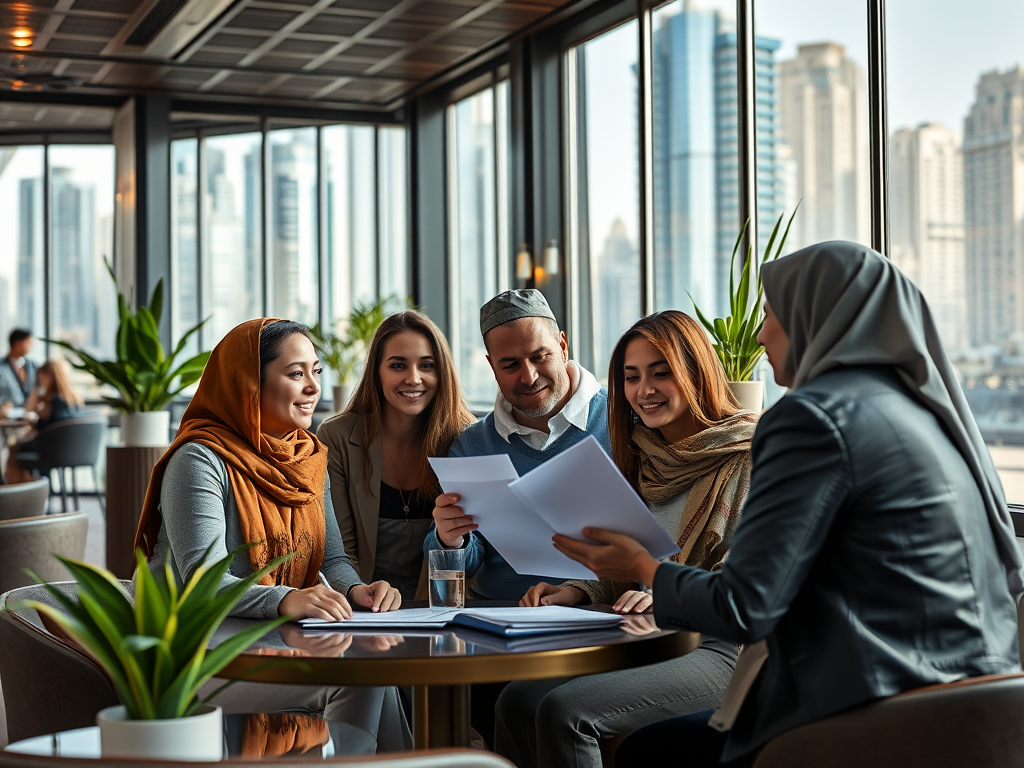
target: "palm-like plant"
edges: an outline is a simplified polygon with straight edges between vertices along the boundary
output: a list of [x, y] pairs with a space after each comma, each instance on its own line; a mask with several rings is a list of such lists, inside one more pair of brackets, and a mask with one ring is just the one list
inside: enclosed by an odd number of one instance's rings
[[764, 318], [761, 309], [763, 301], [763, 288], [761, 269], [766, 263], [779, 257], [782, 253], [796, 210], [794, 210], [787, 222], [785, 230], [779, 239], [779, 232], [785, 213], [781, 215], [775, 224], [763, 254], [757, 266], [756, 280], [753, 273], [756, 260], [752, 246], [748, 244], [737, 284], [736, 277], [736, 261], [742, 241], [750, 222], [746, 221], [740, 231], [733, 248], [730, 264], [730, 283], [729, 287], [730, 315], [709, 321], [694, 302], [694, 308], [696, 315], [711, 337], [716, 352], [724, 368], [729, 381], [740, 382], [749, 380], [757, 363], [764, 351], [756, 338], [762, 327]]
[[189, 716], [205, 702], [197, 698], [198, 689], [256, 640], [291, 617], [284, 616], [249, 626], [212, 649], [207, 649], [213, 634], [247, 589], [292, 555], [277, 558], [249, 576], [220, 589], [219, 584], [234, 558], [244, 547], [213, 563], [200, 566], [185, 585], [178, 587], [168, 561], [160, 578], [150, 572], [141, 549], [137, 552], [134, 601], [113, 574], [103, 568], [59, 557], [77, 582], [78, 602], [50, 584], [42, 584], [64, 610], [34, 601], [25, 603], [50, 619], [97, 661], [113, 682], [119, 698], [132, 719], [165, 719]]
[[211, 352], [201, 352], [176, 365], [191, 336], [201, 328], [205, 320], [192, 327], [183, 335], [170, 355], [166, 354], [160, 338], [160, 318], [162, 313], [164, 290], [162, 277], [156, 284], [148, 304], [141, 304], [135, 313], [131, 312], [128, 302], [118, 286], [109, 261], [106, 266], [117, 291], [119, 320], [116, 342], [116, 360], [101, 361], [84, 350], [65, 341], [53, 339], [45, 340], [72, 352], [80, 359], [72, 367], [86, 372], [103, 384], [111, 385], [117, 392], [118, 396], [102, 398], [114, 409], [127, 413], [162, 410], [177, 394], [200, 378]]

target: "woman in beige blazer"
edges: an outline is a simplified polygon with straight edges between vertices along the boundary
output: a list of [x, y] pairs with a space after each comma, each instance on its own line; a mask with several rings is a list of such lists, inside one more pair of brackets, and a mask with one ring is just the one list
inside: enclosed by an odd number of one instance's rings
[[375, 572], [399, 589], [404, 599], [427, 598], [422, 544], [431, 523], [434, 500], [440, 489], [426, 459], [446, 455], [456, 436], [474, 420], [464, 400], [447, 342], [438, 327], [426, 315], [412, 310], [390, 315], [376, 332], [368, 351], [365, 369], [349, 406], [341, 413], [323, 422], [316, 435], [327, 447], [332, 499], [347, 553], [360, 577], [366, 580]]

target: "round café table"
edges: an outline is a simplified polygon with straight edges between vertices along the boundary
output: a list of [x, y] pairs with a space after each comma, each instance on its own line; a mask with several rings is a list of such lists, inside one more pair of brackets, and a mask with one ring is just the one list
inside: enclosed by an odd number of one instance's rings
[[[574, 632], [508, 640], [469, 629], [409, 630], [386, 634], [378, 630], [306, 630], [292, 623], [276, 629], [218, 673], [217, 677], [276, 683], [327, 686], [411, 686], [413, 690], [413, 731], [415, 748], [420, 749], [469, 745], [469, 684], [577, 676], [642, 666], [672, 659], [694, 650], [700, 643], [700, 634], [656, 629], [650, 616], [631, 617], [625, 626], [597, 631]], [[249, 624], [245, 619], [228, 619], [214, 637], [213, 643]]]

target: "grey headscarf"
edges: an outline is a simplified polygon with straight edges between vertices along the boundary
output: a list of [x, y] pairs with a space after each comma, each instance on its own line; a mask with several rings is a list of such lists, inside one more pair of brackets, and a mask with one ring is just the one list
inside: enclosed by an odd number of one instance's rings
[[762, 267], [765, 297], [789, 338], [788, 370], [794, 373], [794, 389], [831, 369], [843, 366], [884, 365], [893, 367], [907, 388], [945, 425], [981, 490], [1001, 560], [1007, 572], [1010, 589], [1016, 600], [1024, 593], [1024, 562], [1016, 540], [999, 478], [941, 341], [926, 301], [915, 285], [886, 258], [866, 247], [851, 242], [833, 241], [808, 247]]

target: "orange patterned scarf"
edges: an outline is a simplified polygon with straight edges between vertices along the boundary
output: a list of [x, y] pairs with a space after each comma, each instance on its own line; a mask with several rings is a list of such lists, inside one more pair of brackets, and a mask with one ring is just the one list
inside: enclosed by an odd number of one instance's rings
[[164, 471], [174, 451], [189, 441], [209, 447], [225, 462], [239, 515], [241, 533], [246, 542], [260, 542], [248, 551], [253, 570], [260, 569], [275, 557], [294, 551], [296, 556], [263, 578], [261, 584], [307, 588], [315, 585], [325, 550], [325, 517], [323, 496], [327, 465], [327, 450], [312, 433], [299, 429], [280, 440], [263, 434], [260, 427], [260, 377], [259, 340], [263, 328], [272, 318], [258, 318], [238, 325], [215, 347], [192, 401], [185, 412], [177, 436], [153, 470], [134, 543], [151, 556], [161, 522], [158, 507]]

